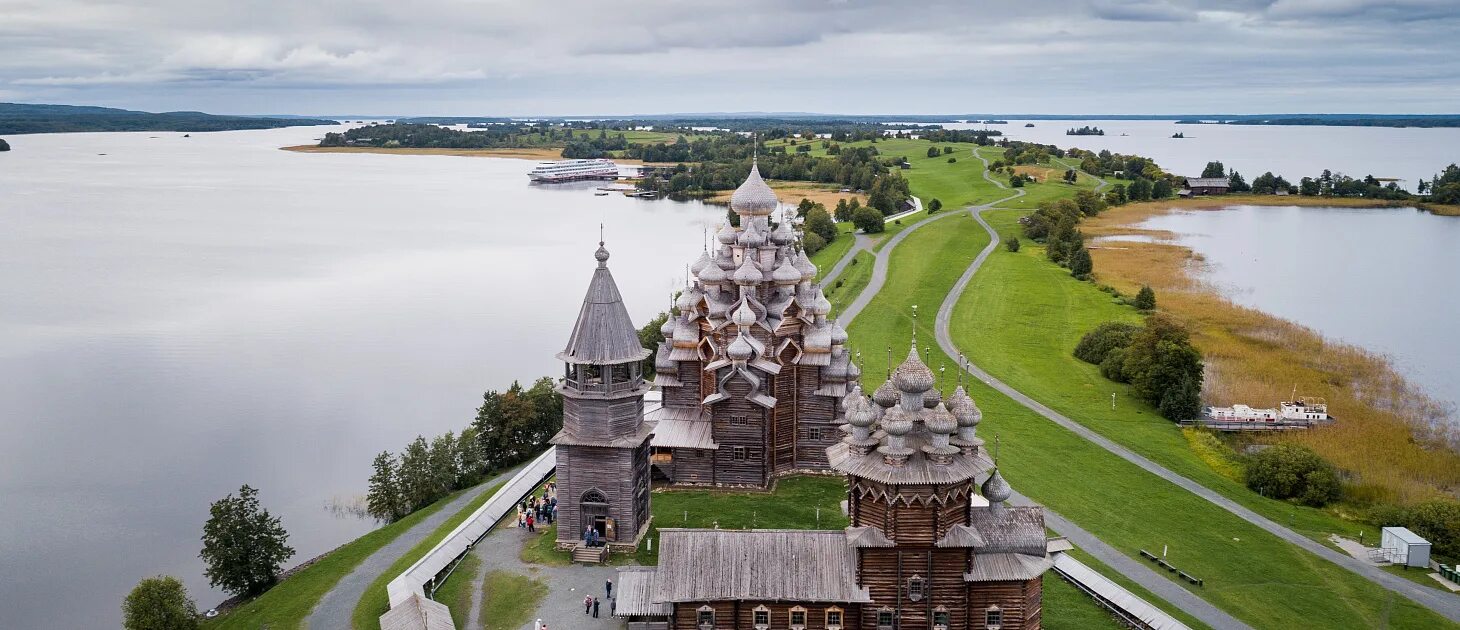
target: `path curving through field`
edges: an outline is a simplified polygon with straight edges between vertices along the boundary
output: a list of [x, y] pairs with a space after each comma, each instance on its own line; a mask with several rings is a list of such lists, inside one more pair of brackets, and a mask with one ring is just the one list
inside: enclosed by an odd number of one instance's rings
[[[1025, 407], [1067, 429], [1088, 441], [1194, 494], [1288, 542], [1353, 572], [1393, 592], [1406, 597], [1453, 621], [1460, 623], [1460, 598], [1391, 574], [1327, 547], [1259, 514], [1203, 485], [1162, 466], [1101, 435], [1093, 430], [1055, 411], [999, 380], [970, 362], [966, 367], [967, 372]], [[1115, 550], [1046, 508], [1051, 517], [1050, 527], [1080, 545], [1083, 549], [1204, 622], [1217, 627], [1246, 627], [1238, 621], [1126, 555]], [[976, 272], [1000, 243], [999, 236], [983, 217], [982, 212], [1005, 200], [968, 209], [973, 217], [989, 234], [991, 240], [965, 271], [943, 301], [935, 319], [935, 334], [940, 349], [951, 358], [961, 356], [949, 332], [952, 311]], [[1210, 618], [1213, 612], [1239, 625], [1219, 624], [1220, 618]], [[1080, 543], [1082, 536], [1097, 544]], [[879, 257], [879, 269], [886, 268], [883, 259]], [[1142, 571], [1156, 580], [1142, 579]], [[987, 160], [975, 153], [976, 157], [988, 164]], [[1003, 183], [989, 179], [1002, 188]]]

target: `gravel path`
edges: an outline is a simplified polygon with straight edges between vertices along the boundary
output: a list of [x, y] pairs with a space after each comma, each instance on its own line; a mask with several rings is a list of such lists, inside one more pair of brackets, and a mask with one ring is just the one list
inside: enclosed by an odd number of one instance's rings
[[[1060, 414], [1000, 381], [977, 366], [969, 364], [967, 372], [1024, 406], [1110, 452], [1222, 508], [1276, 536], [1349, 570], [1389, 590], [1404, 596], [1455, 622], [1460, 622], [1460, 599], [1383, 571], [1323, 545], [1273, 521], [1198, 483], [1160, 465]], [[970, 212], [991, 237], [989, 243], [960, 278], [941, 305], [935, 324], [936, 335], [940, 348], [952, 358], [960, 354], [948, 331], [953, 308], [975, 273], [987, 257], [1000, 243], [999, 234], [982, 218], [982, 212], [1000, 202], [970, 208]], [[1113, 567], [1122, 568], [1121, 558], [1131, 560], [1122, 553], [1108, 558], [1084, 544], [1085, 550]], [[1217, 624], [1204, 618], [1199, 609], [1193, 609], [1167, 598], [1176, 605], [1213, 626]], [[1125, 574], [1154, 592], [1166, 596], [1163, 591], [1131, 574]], [[1148, 569], [1146, 571], [1168, 585], [1173, 583]], [[1052, 513], [1051, 523], [1061, 521], [1074, 525]], [[1064, 531], [1051, 525], [1052, 529], [1066, 536]], [[883, 257], [891, 250], [890, 246], [882, 252]], [[989, 179], [1002, 187], [1002, 183]]]
[[824, 286], [830, 285], [844, 270], [861, 250], [870, 250], [873, 244], [871, 238], [867, 235], [859, 232], [854, 234], [855, 242], [848, 252], [839, 260], [833, 266], [819, 281]]
[[[615, 577], [616, 567], [575, 565], [562, 567], [525, 564], [520, 558], [520, 551], [526, 543], [543, 533], [529, 533], [524, 529], [504, 525], [496, 529], [471, 551], [482, 560], [480, 572], [476, 579], [472, 607], [467, 625], [459, 630], [481, 630], [484, 626], [480, 617], [481, 583], [487, 571], [503, 570], [540, 579], [549, 584], [549, 591], [532, 617], [533, 621], [525, 625], [522, 630], [533, 630], [533, 623], [540, 619], [551, 630], [599, 629], [603, 630], [624, 628], [624, 621], [611, 617], [609, 600], [605, 596], [604, 581]], [[583, 599], [586, 594], [600, 598], [600, 616], [596, 619], [584, 614]]]
[[307, 627], [313, 630], [350, 630], [353, 611], [368, 586], [402, 556], [424, 539], [445, 521], [487, 490], [500, 480], [506, 479], [517, 472], [516, 468], [487, 480], [469, 490], [398, 536], [392, 541], [369, 556], [322, 597], [306, 621]]

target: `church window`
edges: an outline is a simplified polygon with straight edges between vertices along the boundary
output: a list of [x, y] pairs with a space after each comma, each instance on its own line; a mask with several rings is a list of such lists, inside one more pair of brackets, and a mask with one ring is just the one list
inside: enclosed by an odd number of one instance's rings
[[697, 627], [701, 630], [713, 630], [715, 623], [715, 613], [714, 609], [708, 606], [701, 606], [697, 612]]
[[885, 607], [877, 611], [877, 630], [892, 630], [894, 615], [893, 610], [889, 607]]
[[920, 601], [924, 598], [926, 585], [924, 578], [915, 575], [907, 580], [907, 594], [910, 601], [916, 602]]
[[768, 628], [770, 623], [770, 610], [763, 605], [754, 609], [753, 614], [753, 625], [759, 630], [764, 630]]
[[992, 606], [985, 611], [985, 626], [987, 630], [999, 630], [1002, 625], [1002, 610], [996, 606]]
[[748, 426], [748, 417], [745, 415], [730, 415], [730, 426]]
[[811, 427], [808, 431], [808, 439], [814, 441], [823, 439], [823, 431], [821, 427]]
[[933, 611], [933, 624], [934, 630], [948, 630], [950, 626], [950, 613], [944, 606], [940, 606]]
[[747, 447], [737, 446], [733, 448], [733, 459], [737, 461], [745, 461], [747, 458]]

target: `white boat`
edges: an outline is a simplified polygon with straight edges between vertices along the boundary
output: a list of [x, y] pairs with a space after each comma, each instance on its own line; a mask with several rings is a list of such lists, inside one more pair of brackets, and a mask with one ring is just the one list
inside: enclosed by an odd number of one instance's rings
[[596, 179], [614, 179], [618, 177], [619, 173], [617, 165], [609, 159], [576, 159], [541, 163], [528, 174], [532, 181], [538, 183], [550, 183]]
[[1323, 398], [1294, 396], [1294, 400], [1280, 402], [1277, 408], [1257, 409], [1244, 404], [1236, 404], [1229, 407], [1208, 406], [1203, 410], [1202, 417], [1194, 421], [1183, 422], [1184, 425], [1198, 425], [1225, 431], [1281, 430], [1290, 429], [1305, 429], [1334, 423], [1334, 418], [1328, 415], [1326, 402]]

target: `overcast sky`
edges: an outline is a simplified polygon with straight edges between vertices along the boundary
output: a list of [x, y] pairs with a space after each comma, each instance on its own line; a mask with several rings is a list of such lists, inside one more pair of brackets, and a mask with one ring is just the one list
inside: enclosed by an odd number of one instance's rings
[[1229, 113], [1321, 112], [1460, 113], [1460, 0], [1067, 0], [870, 2], [861, 0], [613, 1], [594, 0], [458, 1], [436, 0], [0, 0], [0, 101], [90, 104], [153, 110], [195, 109], [219, 113], [507, 115], [618, 114], [729, 111], [793, 111], [855, 113]]

